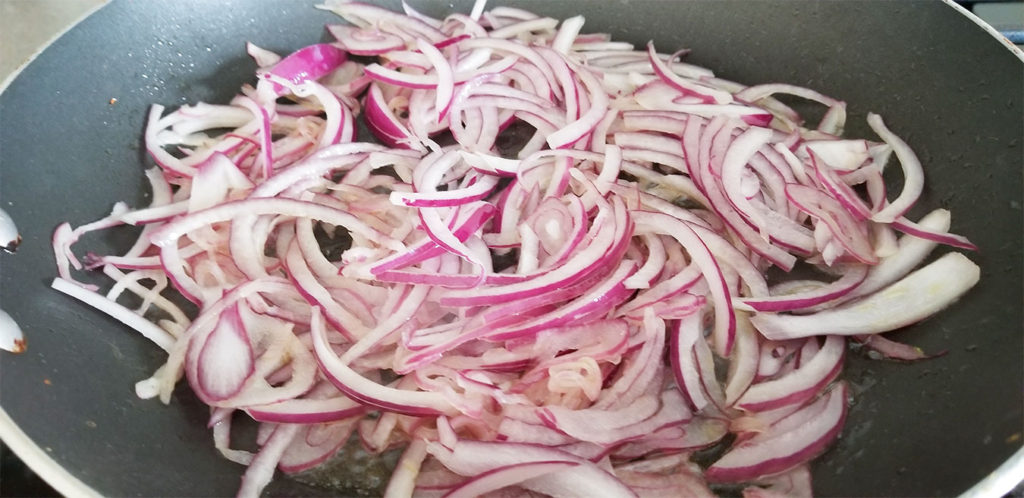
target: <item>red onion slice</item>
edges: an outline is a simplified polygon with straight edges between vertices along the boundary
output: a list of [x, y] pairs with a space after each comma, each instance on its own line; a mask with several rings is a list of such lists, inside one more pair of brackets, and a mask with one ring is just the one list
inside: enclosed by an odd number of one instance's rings
[[806, 292], [800, 292], [757, 298], [748, 298], [737, 300], [736, 307], [740, 309], [748, 309], [759, 312], [770, 312], [795, 311], [810, 308], [855, 294], [866, 280], [871, 271], [879, 266], [870, 269], [865, 265], [844, 265], [842, 276], [834, 282], [816, 287]]
[[450, 469], [462, 475], [478, 475], [493, 469], [511, 465], [534, 462], [549, 462], [556, 461], [575, 463], [576, 466], [524, 481], [519, 484], [523, 488], [556, 497], [584, 496], [635, 497], [637, 495], [611, 474], [592, 463], [561, 451], [534, 445], [515, 443], [489, 443], [460, 439], [451, 450], [435, 443], [428, 443], [427, 451]]
[[324, 462], [336, 453], [347, 441], [355, 428], [358, 418], [351, 418], [340, 422], [304, 425], [303, 430], [296, 435], [282, 454], [278, 467], [283, 472], [292, 474], [301, 472], [317, 466]]
[[354, 55], [367, 56], [381, 55], [391, 51], [405, 48], [405, 44], [401, 37], [381, 30], [368, 28], [359, 28], [351, 26], [336, 24], [327, 25], [328, 31], [345, 51]]
[[840, 336], [827, 336], [821, 350], [808, 361], [793, 371], [778, 378], [753, 384], [745, 393], [736, 400], [735, 406], [751, 411], [760, 411], [774, 409], [790, 404], [801, 403], [811, 398], [838, 375], [841, 369], [846, 345], [845, 339]]
[[246, 51], [253, 59], [256, 63], [258, 67], [263, 68], [274, 64], [281, 60], [281, 56], [275, 53], [260, 47], [250, 42], [246, 42]]
[[796, 184], [787, 184], [786, 189], [786, 197], [802, 211], [812, 216], [825, 225], [834, 237], [850, 255], [858, 260], [867, 264], [876, 264], [877, 260], [865, 229], [857, 223], [854, 219], [842, 206], [839, 202], [816, 189]]
[[619, 465], [614, 468], [616, 475], [640, 495], [646, 497], [661, 497], [668, 498], [675, 497], [708, 498], [716, 496], [708, 487], [700, 475], [699, 468], [685, 459], [685, 455], [670, 455]]
[[442, 496], [449, 498], [472, 498], [532, 479], [547, 475], [551, 473], [563, 471], [580, 465], [576, 462], [560, 461], [543, 461], [539, 462], [528, 462], [498, 467], [476, 475]]
[[[895, 253], [880, 260], [879, 264], [869, 268], [863, 281], [849, 293], [842, 297], [839, 302], [848, 301], [855, 298], [872, 294], [906, 275], [921, 263], [936, 246], [937, 241], [906, 235], [899, 240], [897, 249]], [[944, 232], [949, 229], [951, 220], [950, 213], [942, 209], [937, 209], [924, 217], [917, 223], [923, 228], [936, 232]]]
[[976, 284], [980, 277], [980, 268], [960, 253], [949, 253], [878, 292], [846, 305], [809, 315], [757, 314], [750, 320], [765, 337], [775, 340], [791, 339], [816, 335], [825, 330], [833, 334], [846, 335], [871, 334], [890, 331], [922, 320], [944, 309]]
[[259, 452], [249, 465], [242, 479], [241, 485], [237, 495], [240, 498], [258, 498], [266, 485], [273, 479], [274, 471], [293, 439], [298, 435], [302, 428], [300, 425], [282, 424], [275, 427], [271, 435], [263, 444]]
[[813, 491], [811, 481], [811, 473], [807, 465], [801, 465], [782, 474], [761, 479], [756, 482], [757, 486], [750, 486], [743, 489], [743, 498], [813, 498]]
[[[705, 477], [711, 482], [739, 482], [779, 473], [804, 463], [823, 451], [838, 436], [846, 415], [848, 390], [847, 385], [841, 382], [826, 394], [813, 403], [777, 423], [776, 427], [786, 427], [786, 430], [769, 430], [735, 446], [706, 470]], [[801, 420], [801, 424], [795, 427], [788, 427], [787, 420]], [[803, 420], [806, 413], [814, 413], [814, 418]]]
[[327, 341], [322, 315], [319, 308], [314, 308], [311, 329], [314, 351], [322, 372], [335, 386], [349, 397], [383, 410], [412, 415], [434, 415], [452, 411], [452, 406], [439, 393], [402, 390], [380, 385], [364, 377], [343, 362], [330, 347]]
[[250, 337], [235, 305], [222, 314], [216, 327], [206, 338], [199, 353], [196, 376], [197, 392], [204, 398], [211, 401], [218, 401], [229, 398], [241, 391], [244, 383], [254, 371], [255, 363]]
[[349, 418], [363, 414], [368, 410], [366, 406], [346, 397], [337, 397], [324, 399], [293, 399], [267, 405], [254, 406], [246, 408], [246, 412], [257, 421], [266, 422], [306, 424], [332, 422]]
[[732, 310], [731, 293], [717, 263], [705, 244], [689, 226], [672, 217], [656, 213], [634, 212], [634, 218], [639, 230], [669, 235], [676, 239], [689, 253], [702, 272], [709, 283], [715, 312], [715, 324], [713, 335], [716, 352], [726, 356], [731, 350], [735, 332], [735, 318]]
[[741, 395], [747, 390], [757, 377], [760, 361], [759, 336], [745, 313], [737, 313], [736, 345], [729, 363], [727, 378], [724, 389], [725, 401], [727, 405], [732, 406]]
[[[314, 44], [301, 49], [283, 58], [267, 69], [267, 73], [284, 79], [294, 84], [299, 84], [306, 81], [319, 79], [342, 64], [348, 59], [345, 52], [329, 44]], [[278, 95], [284, 92], [285, 88], [274, 82], [274, 88]]]
[[369, 84], [364, 106], [365, 111], [364, 119], [368, 127], [375, 137], [386, 145], [394, 147], [418, 147], [413, 145], [412, 134], [395, 115], [388, 105], [379, 85], [375, 82]]
[[701, 84], [684, 79], [671, 70], [665, 62], [659, 57], [654, 48], [653, 42], [649, 42], [647, 46], [648, 50], [648, 58], [655, 73], [665, 82], [685, 95], [690, 95], [700, 98], [704, 103], [725, 104], [732, 103], [733, 97], [730, 93], [705, 86]]
[[158, 326], [119, 304], [77, 284], [58, 277], [51, 283], [51, 287], [75, 298], [111, 316], [137, 331], [166, 351], [170, 351], [175, 342], [175, 338]]
[[887, 128], [879, 115], [869, 113], [867, 119], [869, 126], [892, 148], [900, 162], [904, 175], [904, 182], [903, 189], [895, 200], [872, 216], [873, 221], [885, 223], [894, 221], [912, 207], [924, 189], [924, 173], [920, 162], [913, 150], [906, 143]]

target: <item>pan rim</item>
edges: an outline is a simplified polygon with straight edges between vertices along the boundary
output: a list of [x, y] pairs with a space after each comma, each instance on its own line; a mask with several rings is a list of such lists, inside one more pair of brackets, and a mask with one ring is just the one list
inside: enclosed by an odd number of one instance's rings
[[998, 41], [1020, 60], [1024, 63], [1024, 50], [1018, 47], [1007, 39], [997, 30], [991, 25], [964, 7], [958, 4], [953, 0], [943, 0], [943, 2], [972, 21], [980, 27], [987, 33]]
[[98, 491], [75, 476], [66, 468], [53, 458], [20, 428], [4, 409], [0, 406], [0, 439], [34, 472], [62, 495], [67, 496], [98, 497], [102, 496]]
[[104, 7], [110, 4], [114, 0], [101, 0], [100, 3], [84, 11], [78, 18], [74, 20], [63, 29], [59, 31], [46, 41], [30, 54], [2, 81], [0, 81], [0, 94], [2, 94], [19, 75], [40, 55], [50, 48], [55, 42], [61, 38], [68, 32], [76, 27], [83, 21]]
[[958, 498], [979, 498], [1005, 496], [1022, 483], [1020, 476], [1024, 475], [1024, 446], [1012, 455], [1001, 465], [980, 481], [962, 494]]
[[[90, 485], [81, 480], [56, 460], [34, 440], [26, 434], [0, 405], [0, 439], [37, 475], [64, 496], [76, 496], [99, 497], [103, 495]], [[1017, 476], [1024, 475], [1024, 448], [1021, 448], [987, 476], [959, 496], [963, 498], [973, 498], [985, 496], [1000, 496], [1010, 491], [1020, 483], [1021, 479]], [[58, 40], [85, 20], [113, 2], [113, 0], [104, 0], [99, 4], [91, 8], [38, 48], [0, 83], [0, 95], [20, 76], [23, 71]], [[976, 24], [1024, 63], [1024, 51], [1005, 38], [992, 26], [953, 0], [941, 0], [947, 5]]]

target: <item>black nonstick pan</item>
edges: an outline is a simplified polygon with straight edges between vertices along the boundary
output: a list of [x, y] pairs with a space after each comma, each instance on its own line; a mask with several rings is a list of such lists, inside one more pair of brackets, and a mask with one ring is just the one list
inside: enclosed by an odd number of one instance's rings
[[[951, 309], [894, 336], [931, 352], [949, 350], [944, 356], [912, 364], [874, 360], [859, 354], [849, 354], [845, 372], [856, 398], [840, 441], [813, 465], [815, 492], [822, 496], [956, 496], [981, 481], [1022, 447], [1024, 426], [1024, 350], [1022, 281], [1022, 172], [1024, 168], [1024, 69], [1022, 56], [951, 4], [939, 1], [558, 1], [534, 1], [515, 4], [559, 19], [583, 13], [587, 30], [607, 32], [641, 46], [653, 38], [659, 47], [690, 47], [689, 61], [715, 69], [717, 75], [743, 83], [784, 82], [810, 87], [848, 102], [850, 135], [868, 137], [865, 114], [876, 112], [913, 147], [926, 165], [927, 189], [913, 216], [941, 206], [953, 212], [953, 231], [966, 235], [982, 249], [968, 256], [982, 267], [981, 283]], [[0, 254], [0, 306], [13, 316], [28, 336], [28, 351], [0, 358], [0, 436], [64, 495], [153, 496], [223, 496], [235, 493], [243, 468], [218, 456], [205, 424], [209, 411], [181, 384], [169, 406], [136, 398], [133, 386], [163, 362], [163, 352], [110, 319], [48, 288], [56, 273], [49, 239], [56, 224], [67, 220], [75, 226], [104, 216], [116, 199], [142, 206], [147, 196], [143, 171], [149, 164], [140, 141], [146, 110], [154, 102], [170, 107], [198, 101], [226, 101], [256, 68], [243, 49], [247, 39], [281, 53], [322, 39], [324, 23], [337, 21], [331, 13], [314, 9], [312, 0], [114, 0], [65, 34], [22, 71], [0, 96], [0, 204], [17, 222], [24, 240], [17, 254]], [[274, 496], [312, 496], [351, 492], [278, 478], [265, 493]], [[84, 249], [124, 249], [135, 235], [126, 229], [90, 241]], [[451, 8], [448, 2], [415, 2], [422, 11], [439, 15]], [[469, 2], [455, 1], [453, 8], [468, 12]]]

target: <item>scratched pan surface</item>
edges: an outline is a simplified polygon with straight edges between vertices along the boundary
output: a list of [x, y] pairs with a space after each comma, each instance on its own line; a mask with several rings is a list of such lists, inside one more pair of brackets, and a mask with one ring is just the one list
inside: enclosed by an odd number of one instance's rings
[[[958, 494], [992, 471], [1022, 445], [1022, 361], [1022, 97], [1024, 66], [1012, 52], [955, 9], [940, 2], [651, 2], [635, 1], [592, 1], [529, 2], [519, 5], [556, 18], [584, 13], [589, 31], [604, 31], [639, 45], [653, 38], [660, 49], [691, 47], [690, 61], [712, 67], [719, 76], [751, 84], [782, 81], [808, 86], [849, 102], [851, 135], [869, 136], [862, 120], [868, 111], [877, 112], [914, 147], [927, 166], [928, 184], [916, 215], [941, 206], [954, 212], [953, 228], [983, 248], [970, 256], [982, 266], [982, 283], [951, 310], [898, 334], [897, 338], [948, 355], [911, 366], [850, 356], [845, 374], [857, 394], [842, 439], [814, 466], [816, 492], [823, 496], [948, 496]], [[55, 271], [48, 240], [54, 227], [66, 219], [75, 226], [104, 215], [116, 199], [140, 206], [147, 199], [142, 172], [148, 164], [140, 145], [145, 111], [151, 102], [172, 106], [199, 101], [226, 101], [255, 69], [243, 52], [246, 39], [282, 53], [320, 39], [333, 14], [313, 9], [311, 1], [245, 0], [115, 1], [82, 22], [46, 50], [0, 95], [0, 201], [21, 227], [25, 240], [17, 255], [0, 254], [0, 305], [17, 319], [30, 338], [27, 354], [0, 356], [0, 404], [30, 440], [84, 484], [107, 496], [210, 496], [234, 493], [242, 468], [217, 456], [204, 423], [208, 412], [182, 385], [169, 406], [136, 398], [132, 386], [163, 362], [159, 350], [109, 319], [47, 288]], [[281, 478], [268, 491], [281, 496], [325, 495], [330, 491]], [[84, 248], [125, 249], [134, 233], [126, 229], [91, 239]], [[446, 3], [414, 4], [439, 15]], [[56, 475], [43, 464], [36, 464], [43, 476]], [[468, 12], [465, 1], [454, 6]]]

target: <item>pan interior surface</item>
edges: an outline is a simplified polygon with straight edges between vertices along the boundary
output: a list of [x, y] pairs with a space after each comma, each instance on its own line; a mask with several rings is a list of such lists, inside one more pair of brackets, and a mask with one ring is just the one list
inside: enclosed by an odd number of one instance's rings
[[[854, 403], [840, 441], [814, 464], [815, 492], [822, 496], [953, 496], [969, 488], [1021, 447], [1024, 395], [1022, 312], [1022, 172], [1024, 168], [1023, 74], [1021, 60], [974, 23], [945, 4], [930, 1], [874, 2], [761, 1], [671, 2], [628, 0], [609, 2], [535, 0], [513, 4], [557, 19], [583, 13], [587, 20], [584, 31], [601, 31], [642, 46], [652, 38], [662, 50], [689, 47], [688, 61], [711, 68], [721, 77], [745, 83], [786, 82], [808, 87], [848, 102], [848, 136], [871, 137], [864, 116], [875, 111], [912, 146], [925, 164], [928, 184], [911, 219], [940, 206], [953, 212], [953, 231], [967, 236], [982, 249], [968, 256], [982, 267], [982, 282], [950, 310], [896, 334], [896, 339], [947, 355], [908, 366], [850, 354], [844, 375], [854, 388]], [[235, 493], [243, 468], [220, 457], [205, 426], [209, 413], [182, 382], [169, 405], [137, 399], [133, 386], [163, 363], [164, 353], [119, 324], [48, 288], [56, 273], [49, 241], [53, 229], [64, 220], [75, 226], [103, 217], [117, 199], [136, 207], [148, 202], [143, 170], [151, 165], [140, 142], [147, 108], [154, 102], [170, 107], [201, 101], [226, 102], [256, 69], [245, 52], [245, 40], [281, 53], [324, 39], [323, 24], [339, 21], [310, 2], [263, 0], [113, 1], [63, 36], [24, 70], [0, 97], [0, 201], [22, 230], [24, 241], [17, 254], [0, 256], [0, 306], [13, 315], [28, 335], [29, 351], [20, 355], [0, 355], [0, 404], [28, 436], [59, 464], [104, 496], [221, 496]], [[79, 250], [112, 251], [126, 248], [138, 232], [127, 227], [84, 241]], [[266, 493], [276, 496], [319, 496], [333, 491], [284, 478], [276, 480]], [[449, 3], [411, 2], [427, 14], [444, 15]], [[470, 2], [453, 2], [454, 9], [468, 13]]]

